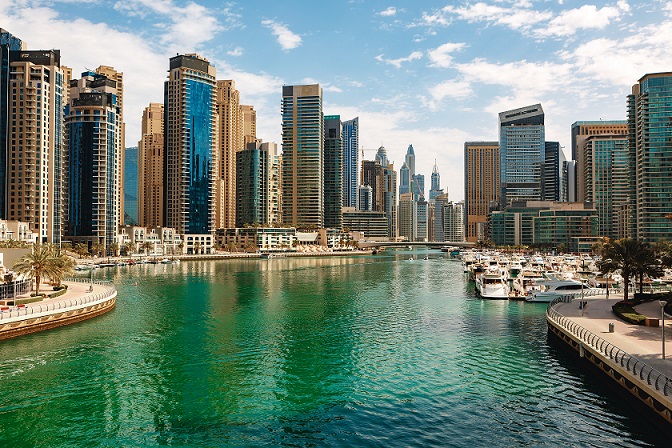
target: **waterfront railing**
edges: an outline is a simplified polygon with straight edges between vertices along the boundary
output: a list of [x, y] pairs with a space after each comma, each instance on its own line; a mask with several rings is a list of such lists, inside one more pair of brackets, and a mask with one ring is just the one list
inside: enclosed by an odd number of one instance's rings
[[566, 303], [571, 302], [573, 298], [570, 294], [556, 299], [549, 304], [546, 313], [547, 319], [551, 321], [573, 336], [584, 345], [589, 347], [618, 364], [630, 373], [662, 393], [666, 397], [672, 396], [672, 380], [664, 374], [650, 366], [641, 360], [633, 356], [561, 314], [554, 307], [559, 303]]
[[53, 301], [42, 304], [38, 302], [24, 307], [13, 307], [8, 310], [0, 311], [0, 322], [7, 319], [25, 316], [38, 315], [45, 312], [64, 311], [80, 308], [84, 305], [91, 305], [107, 301], [116, 294], [116, 288], [113, 283], [106, 281], [95, 281], [91, 282], [89, 279], [77, 278], [70, 278], [63, 281], [74, 283], [89, 283], [92, 285], [98, 285], [104, 287], [103, 291], [76, 298]]

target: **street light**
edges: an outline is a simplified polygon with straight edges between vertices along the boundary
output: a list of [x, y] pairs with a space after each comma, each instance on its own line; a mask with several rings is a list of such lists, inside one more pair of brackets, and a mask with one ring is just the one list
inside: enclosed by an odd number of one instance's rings
[[661, 307], [661, 324], [662, 346], [662, 359], [665, 359], [665, 307], [668, 301], [664, 300], [660, 300], [659, 303]]

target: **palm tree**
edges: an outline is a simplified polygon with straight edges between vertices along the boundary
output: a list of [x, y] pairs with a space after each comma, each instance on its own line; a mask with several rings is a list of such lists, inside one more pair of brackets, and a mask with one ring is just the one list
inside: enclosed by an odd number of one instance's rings
[[107, 251], [112, 253], [112, 256], [116, 257], [120, 254], [118, 254], [119, 248], [120, 248], [118, 243], [117, 242], [113, 242], [106, 248], [109, 250]]
[[13, 266], [13, 270], [20, 274], [30, 275], [36, 280], [36, 296], [39, 295], [39, 288], [42, 277], [46, 275], [51, 278], [58, 275], [59, 266], [60, 261], [49, 247], [40, 245], [35, 245], [32, 252], [23, 256], [16, 261]]
[[629, 294], [629, 283], [631, 276], [635, 275], [644, 270], [643, 266], [647, 264], [650, 260], [647, 253], [648, 248], [646, 244], [638, 240], [629, 238], [625, 238], [614, 241], [608, 241], [603, 244], [601, 250], [601, 259], [596, 264], [602, 273], [607, 274], [620, 270], [624, 285], [624, 301], [628, 302]]
[[147, 255], [149, 254], [149, 250], [152, 249], [153, 245], [151, 242], [147, 241], [146, 241], [142, 243], [141, 243], [140, 247], [145, 253]]
[[71, 275], [74, 271], [75, 266], [75, 262], [73, 258], [65, 254], [56, 256], [56, 269], [48, 275], [52, 281], [53, 286], [60, 286], [63, 278]]
[[91, 248], [91, 254], [97, 256], [99, 256], [104, 252], [105, 248], [104, 244], [98, 243], [94, 244], [93, 244]]
[[79, 255], [81, 259], [82, 257], [89, 254], [89, 251], [87, 245], [83, 243], [77, 243], [73, 248], [73, 252], [78, 255]]

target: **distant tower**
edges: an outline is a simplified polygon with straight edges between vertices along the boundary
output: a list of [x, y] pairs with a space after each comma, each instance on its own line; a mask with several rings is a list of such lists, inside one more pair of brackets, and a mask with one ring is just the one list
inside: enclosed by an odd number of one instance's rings
[[215, 145], [217, 138], [215, 133], [217, 128], [215, 68], [205, 59], [195, 54], [186, 54], [170, 58], [169, 76], [164, 88], [166, 114], [165, 129], [165, 226], [174, 228], [180, 234], [207, 234], [215, 231], [215, 214], [216, 182], [219, 177], [219, 154]]
[[435, 159], [435, 162], [431, 176], [431, 186], [429, 194], [429, 203], [433, 202], [438, 195], [443, 193], [443, 191], [440, 187], [440, 176], [437, 165]]
[[324, 182], [323, 178], [324, 162], [324, 123], [322, 105], [322, 89], [319, 84], [308, 85], [282, 86], [282, 216], [284, 224], [296, 227], [323, 227], [324, 221]]
[[384, 167], [388, 166], [388, 162], [389, 163], [386, 149], [382, 146], [380, 146], [377, 152], [375, 157], [375, 161], [379, 163], [380, 165]]
[[342, 192], [342, 197], [343, 207], [356, 207], [356, 201], [357, 189], [359, 178], [359, 119], [357, 117], [351, 120], [345, 121], [342, 124], [343, 128], [342, 133], [343, 155], [342, 178], [343, 185]]
[[263, 142], [255, 141], [248, 144], [245, 150], [237, 152], [237, 195], [236, 226], [242, 228], [245, 224], [269, 226], [278, 221], [278, 163], [277, 144], [273, 142]]
[[411, 192], [411, 177], [410, 170], [407, 163], [405, 161], [399, 171], [400, 182], [399, 183], [399, 194], [400, 196], [407, 193]]
[[[498, 142], [464, 142], [464, 187], [465, 201], [464, 214], [466, 219], [465, 226], [466, 241], [475, 242], [486, 239], [488, 217], [493, 207], [497, 207], [499, 198], [499, 179], [500, 171], [499, 167], [500, 159]], [[445, 201], [448, 201], [448, 195], [445, 193]], [[439, 228], [435, 227], [435, 232], [439, 233]], [[435, 197], [436, 202], [442, 195]]]
[[243, 132], [244, 148], [247, 148], [247, 144], [254, 142], [257, 140], [256, 134], [257, 122], [256, 112], [253, 105], [240, 105], [241, 110], [243, 123]]
[[147, 227], [164, 227], [164, 161], [165, 157], [164, 144], [164, 108], [162, 103], [151, 103], [143, 111], [141, 131], [141, 138], [138, 145], [138, 224]]
[[124, 224], [134, 225], [138, 224], [138, 195], [139, 180], [138, 176], [139, 172], [138, 165], [139, 147], [129, 147], [125, 149], [124, 164], [124, 187], [123, 191], [124, 199]]
[[405, 162], [408, 167], [410, 174], [410, 178], [412, 179], [415, 175], [416, 174], [415, 169], [415, 155], [413, 147], [411, 143], [408, 147], [407, 152], [405, 158]]
[[342, 163], [343, 158], [342, 135], [342, 125], [339, 115], [324, 116], [324, 173], [323, 177], [324, 183], [324, 228], [342, 229], [342, 210], [343, 204], [342, 199], [343, 187], [342, 174], [343, 176]]

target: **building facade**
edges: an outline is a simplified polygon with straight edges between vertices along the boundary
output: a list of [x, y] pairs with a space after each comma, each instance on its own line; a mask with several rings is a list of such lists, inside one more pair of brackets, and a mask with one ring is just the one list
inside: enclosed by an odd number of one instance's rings
[[324, 224], [324, 151], [323, 147], [324, 125], [322, 106], [322, 89], [319, 84], [308, 85], [282, 86], [282, 214], [283, 224], [295, 227], [307, 227], [322, 228]]
[[277, 144], [272, 142], [263, 142], [256, 141], [248, 144], [246, 149], [237, 153], [237, 194], [236, 227], [243, 227], [247, 225], [258, 225], [267, 226], [276, 225], [278, 221], [278, 163]]
[[9, 78], [6, 91], [8, 107], [6, 111], [7, 121], [5, 125], [7, 137], [4, 155], [6, 163], [1, 170], [6, 177], [6, 215], [9, 220], [22, 221], [28, 223], [32, 232], [37, 235], [38, 242], [59, 244], [61, 240], [64, 203], [64, 191], [63, 166], [64, 160], [64, 108], [67, 95], [63, 71], [60, 65], [60, 52], [56, 50], [9, 51]]
[[440, 186], [440, 175], [437, 164], [435, 159], [435, 164], [434, 164], [430, 182], [431, 182], [431, 187], [429, 193], [429, 202], [432, 203], [438, 195], [442, 194], [443, 190]]
[[634, 210], [635, 235], [639, 239], [649, 242], [655, 242], [663, 239], [672, 240], [672, 223], [669, 217], [672, 213], [672, 150], [672, 128], [670, 124], [672, 117], [672, 72], [645, 74], [632, 89], [632, 93], [628, 98], [628, 131], [630, 162], [634, 169], [633, 181], [630, 190], [630, 200], [635, 199]]
[[475, 243], [486, 240], [489, 236], [487, 228], [488, 217], [492, 209], [497, 207], [499, 202], [500, 184], [499, 179], [500, 171], [499, 167], [500, 159], [498, 142], [493, 141], [489, 142], [466, 142], [464, 146], [465, 216], [465, 233], [466, 241]]
[[543, 169], [545, 158], [545, 136], [544, 113], [540, 103], [529, 106], [499, 113], [499, 142], [500, 174], [499, 178], [500, 186], [499, 201], [502, 208], [507, 206], [511, 201], [532, 200], [541, 200], [543, 196]]
[[339, 115], [324, 116], [324, 173], [323, 177], [324, 181], [324, 227], [338, 230], [342, 229], [343, 186], [343, 157], [342, 124]]
[[144, 109], [141, 124], [141, 138], [138, 144], [138, 223], [143, 226], [150, 227], [159, 227], [163, 225], [165, 216], [164, 185], [165, 152], [164, 139], [164, 117], [165, 113], [163, 104], [157, 103], [152, 103]]
[[118, 228], [123, 222], [122, 181], [123, 154], [121, 108], [117, 101], [117, 77], [110, 78], [97, 72], [88, 71], [81, 74], [81, 78], [70, 82], [69, 104], [66, 109], [67, 151], [67, 189], [68, 197], [66, 234], [69, 240], [81, 242], [91, 245], [99, 244], [106, 247], [115, 242]]
[[[237, 153], [245, 148], [244, 143], [245, 139], [243, 113], [240, 103], [240, 95], [233, 80], [218, 80], [217, 85], [217, 100], [216, 104], [218, 121], [218, 150], [220, 162], [220, 177], [217, 183], [217, 193], [215, 213], [216, 228], [232, 228], [236, 226], [236, 209], [237, 205], [236, 186], [237, 172], [236, 167]], [[255, 135], [256, 133], [256, 121], [255, 123]]]
[[139, 147], [130, 147], [125, 149], [124, 164], [124, 186], [123, 190], [124, 198], [124, 224], [128, 224], [137, 225], [139, 221], [138, 210], [139, 184], [139, 168], [138, 163], [139, 151]]
[[186, 54], [170, 58], [169, 75], [164, 85], [165, 128], [165, 183], [164, 198], [165, 226], [177, 229], [176, 233], [201, 235], [213, 233], [215, 229], [215, 204], [220, 161], [217, 143], [217, 125], [215, 68], [205, 59], [195, 54]]
[[342, 144], [343, 148], [342, 167], [342, 199], [343, 207], [356, 207], [357, 189], [359, 182], [359, 119], [356, 117], [353, 119], [342, 122]]

